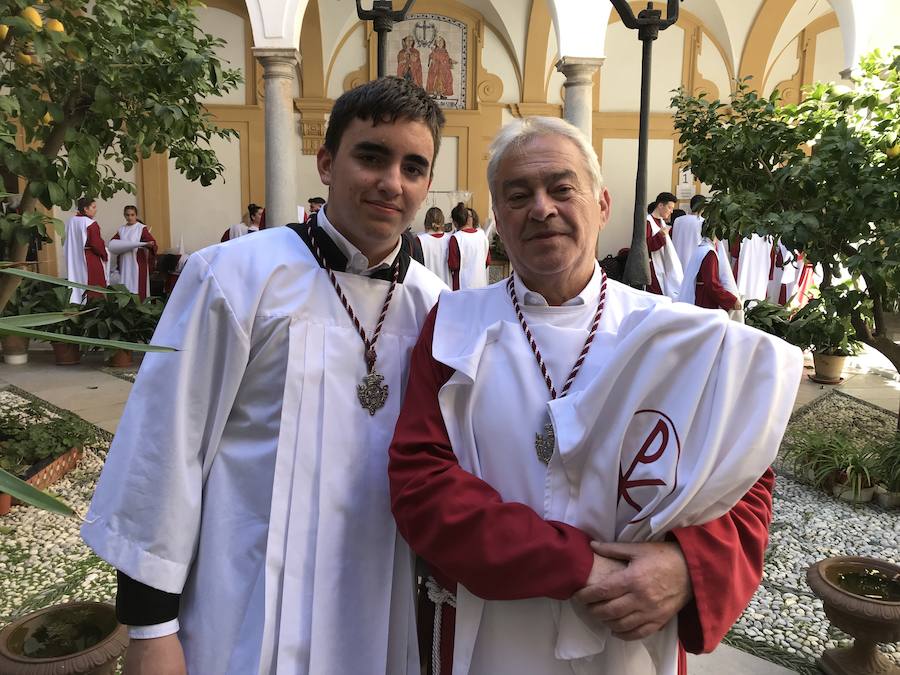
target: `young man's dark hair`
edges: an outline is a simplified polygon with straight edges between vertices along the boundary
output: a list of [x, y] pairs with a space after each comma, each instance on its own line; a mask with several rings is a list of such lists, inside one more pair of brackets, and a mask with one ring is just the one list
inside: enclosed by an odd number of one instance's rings
[[677, 202], [677, 199], [675, 195], [669, 192], [662, 192], [657, 195], [654, 203], [654, 207], [657, 205], [672, 202]]
[[696, 195], [691, 198], [690, 203], [690, 208], [692, 213], [696, 214], [702, 207], [706, 201], [706, 197], [703, 195]]
[[336, 102], [330, 115], [323, 146], [333, 154], [337, 152], [343, 133], [353, 119], [372, 120], [373, 124], [390, 123], [400, 119], [423, 122], [429, 129], [433, 139], [435, 157], [438, 153], [441, 137], [441, 129], [444, 123], [444, 114], [433, 99], [420, 87], [409, 81], [389, 75], [364, 84], [345, 93]]
[[96, 201], [96, 199], [88, 196], [84, 196], [77, 200], [77, 208], [78, 212], [82, 212], [92, 204]]
[[454, 225], [458, 229], [463, 229], [468, 221], [469, 211], [463, 202], [459, 202], [451, 211], [451, 219]]

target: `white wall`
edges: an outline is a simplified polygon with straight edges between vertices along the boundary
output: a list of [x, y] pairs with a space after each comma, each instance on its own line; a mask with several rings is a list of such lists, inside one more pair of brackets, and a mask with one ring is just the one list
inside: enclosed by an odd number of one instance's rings
[[716, 46], [704, 32], [702, 39], [701, 52], [698, 61], [698, 69], [704, 78], [712, 82], [717, 86], [719, 99], [723, 101], [730, 101], [731, 84], [725, 62]]
[[516, 67], [500, 39], [494, 31], [486, 27], [482, 59], [484, 69], [500, 78], [504, 89], [498, 102], [505, 103], [513, 103], [521, 100], [521, 96]]
[[[612, 206], [610, 219], [600, 236], [598, 251], [600, 257], [615, 253], [621, 248], [630, 246], [633, 228], [634, 198], [634, 185], [637, 168], [637, 139], [612, 139], [608, 138], [603, 141], [602, 156], [602, 172], [605, 184], [611, 194]], [[651, 201], [659, 192], [672, 190], [672, 161], [674, 144], [672, 140], [661, 140], [650, 139], [648, 151], [647, 202]]]
[[458, 171], [459, 138], [451, 136], [444, 136], [441, 142], [441, 146], [434, 165], [434, 174], [429, 193], [412, 222], [412, 229], [417, 232], [422, 231], [425, 213], [431, 206], [436, 206], [444, 212], [445, 222], [450, 222], [450, 211], [458, 201], [466, 201], [458, 195], [438, 194], [438, 192], [449, 191], [457, 191], [458, 187], [457, 179]]
[[175, 169], [173, 160], [169, 160], [168, 173], [171, 230], [171, 240], [176, 248], [183, 236], [185, 251], [189, 253], [219, 242], [224, 231], [231, 225], [241, 220], [246, 204], [242, 203], [240, 172], [240, 145], [238, 139], [221, 139], [215, 136], [210, 145], [225, 168], [223, 175], [206, 188], [198, 182], [191, 182]]
[[828, 0], [796, 0], [781, 26], [774, 42], [772, 51], [768, 57], [767, 70], [772, 67], [775, 60], [786, 46], [793, 41], [800, 32], [814, 20], [831, 12], [832, 8]]
[[[343, 92], [343, 82], [347, 75], [357, 70], [366, 63], [368, 59], [364, 25], [360, 23], [355, 26], [337, 56], [326, 86], [327, 96], [332, 99], [338, 98]], [[328, 67], [327, 60], [324, 65]]]
[[813, 81], [841, 81], [839, 74], [844, 68], [844, 48], [840, 28], [835, 28], [818, 34], [816, 43], [815, 61], [813, 67]]
[[[636, 31], [627, 29], [620, 21], [609, 25], [606, 41], [608, 55], [601, 70], [600, 110], [606, 112], [627, 112], [640, 110], [640, 95], [642, 48]], [[680, 85], [681, 77], [684, 31], [675, 25], [660, 33], [660, 38], [653, 43], [650, 104], [650, 112], [668, 112], [673, 90]]]
[[769, 96], [780, 82], [792, 78], [799, 67], [799, 60], [797, 56], [797, 52], [798, 38], [794, 38], [784, 49], [775, 61], [773, 65], [767, 73], [763, 90], [765, 96]]
[[231, 104], [242, 105], [246, 102], [247, 70], [246, 58], [245, 23], [244, 18], [221, 9], [198, 6], [196, 10], [203, 31], [226, 40], [226, 44], [216, 49], [216, 53], [223, 63], [223, 68], [230, 69], [240, 69], [245, 79], [235, 89], [220, 97], [208, 97], [204, 99], [204, 103], [217, 104]]

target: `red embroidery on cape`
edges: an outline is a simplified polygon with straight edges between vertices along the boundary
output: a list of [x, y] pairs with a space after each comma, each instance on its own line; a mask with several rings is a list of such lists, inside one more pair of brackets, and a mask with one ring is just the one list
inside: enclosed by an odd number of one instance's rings
[[[642, 444], [635, 454], [627, 469], [623, 470], [628, 454], [627, 448], [623, 453], [619, 470], [617, 506], [624, 500], [636, 513], [634, 518], [630, 520], [629, 524], [640, 522], [651, 515], [650, 511], [638, 518], [649, 504], [659, 502], [673, 492], [677, 486], [677, 473], [681, 450], [678, 434], [672, 421], [666, 414], [656, 410], [647, 409], [636, 411], [631, 425], [639, 424], [639, 429], [649, 429]], [[631, 491], [637, 491], [652, 495], [642, 505]], [[661, 463], [658, 471], [641, 471], [641, 467], [653, 465]], [[668, 484], [664, 478], [671, 478], [671, 489], [665, 490]], [[642, 488], [651, 488], [651, 490], [639, 490]]]

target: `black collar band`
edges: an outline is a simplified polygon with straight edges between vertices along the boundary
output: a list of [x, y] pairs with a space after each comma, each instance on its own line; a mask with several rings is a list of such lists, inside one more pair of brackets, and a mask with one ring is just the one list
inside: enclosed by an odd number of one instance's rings
[[[322, 268], [326, 262], [330, 269], [336, 272], [345, 272], [348, 260], [338, 246], [316, 222], [316, 214], [310, 215], [311, 223], [291, 223], [286, 226], [294, 230], [315, 256], [312, 243], [309, 239], [310, 228], [325, 261], [318, 261]], [[390, 282], [393, 278], [393, 266], [399, 265], [398, 283], [403, 283], [410, 265], [410, 254], [401, 247], [394, 261], [393, 265], [379, 269], [369, 274], [369, 278], [378, 279]]]

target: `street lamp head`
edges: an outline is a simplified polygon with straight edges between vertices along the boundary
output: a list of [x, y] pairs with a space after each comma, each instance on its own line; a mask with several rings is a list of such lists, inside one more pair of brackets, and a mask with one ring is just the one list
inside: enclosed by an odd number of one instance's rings
[[374, 20], [377, 18], [385, 19], [389, 18], [393, 21], [403, 21], [414, 0], [407, 0], [405, 6], [400, 10], [394, 11], [392, 0], [372, 0], [372, 9], [363, 9], [362, 4], [362, 0], [356, 0], [357, 15], [362, 20]]

